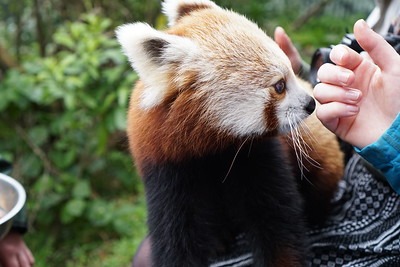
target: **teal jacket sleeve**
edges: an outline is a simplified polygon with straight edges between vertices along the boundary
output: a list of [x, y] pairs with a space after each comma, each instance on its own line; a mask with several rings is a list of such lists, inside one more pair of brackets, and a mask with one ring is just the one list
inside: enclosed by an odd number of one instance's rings
[[376, 142], [369, 145], [360, 150], [356, 148], [356, 151], [366, 160], [370, 163], [376, 168], [381, 171], [386, 178], [391, 187], [400, 195], [400, 114], [398, 114], [395, 120], [391, 126]]

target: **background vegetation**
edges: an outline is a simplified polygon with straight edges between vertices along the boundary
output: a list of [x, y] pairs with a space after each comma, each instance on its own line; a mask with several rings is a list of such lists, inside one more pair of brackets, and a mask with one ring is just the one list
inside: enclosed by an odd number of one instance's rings
[[[128, 152], [125, 134], [125, 113], [131, 88], [137, 77], [130, 69], [115, 40], [113, 31], [119, 24], [135, 21], [145, 21], [158, 28], [165, 28], [166, 20], [160, 13], [160, 2], [153, 0], [117, 0], [113, 1], [91, 0], [0, 0], [0, 155], [14, 163], [13, 176], [25, 185], [28, 195], [28, 209], [31, 229], [26, 239], [36, 258], [37, 266], [129, 266], [134, 251], [146, 233], [145, 220], [146, 215], [142, 184], [135, 171]], [[355, 20], [366, 16], [373, 6], [373, 1], [285, 0], [219, 0], [219, 4], [245, 14], [269, 33], [278, 25], [283, 26], [295, 42], [305, 59], [309, 59], [315, 48], [338, 43], [346, 30], [351, 30]]]

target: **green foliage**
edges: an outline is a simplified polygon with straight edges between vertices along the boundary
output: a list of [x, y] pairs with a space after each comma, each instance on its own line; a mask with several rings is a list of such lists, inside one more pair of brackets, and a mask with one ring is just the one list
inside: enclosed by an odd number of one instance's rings
[[[28, 191], [30, 216], [33, 226], [33, 235], [39, 240], [46, 240], [44, 248], [62, 251], [64, 253], [49, 253], [43, 266], [62, 266], [66, 259], [72, 259], [75, 253], [70, 248], [85, 242], [92, 246], [91, 240], [107, 242], [117, 237], [132, 237], [136, 228], [140, 230], [139, 240], [145, 233], [143, 224], [145, 216], [143, 200], [138, 199], [137, 195], [142, 191], [139, 179], [134, 172], [130, 156], [127, 152], [127, 142], [124, 134], [129, 93], [136, 77], [130, 69], [116, 42], [110, 29], [111, 21], [92, 14], [83, 16], [79, 22], [66, 23], [55, 32], [51, 56], [24, 63], [20, 69], [9, 70], [1, 85], [0, 112], [0, 140], [7, 140], [0, 143], [0, 151], [14, 163], [14, 176], [21, 179]], [[117, 198], [124, 201], [108, 201]]]

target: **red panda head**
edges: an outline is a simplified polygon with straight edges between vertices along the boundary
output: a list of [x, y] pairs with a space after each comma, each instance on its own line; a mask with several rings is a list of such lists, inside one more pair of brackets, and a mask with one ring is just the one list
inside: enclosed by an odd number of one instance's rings
[[178, 160], [191, 156], [198, 156], [220, 149], [249, 137], [258, 137], [285, 132], [308, 116], [314, 109], [314, 100], [300, 85], [293, 72], [289, 60], [275, 42], [253, 23], [241, 15], [221, 8], [209, 0], [168, 0], [163, 3], [163, 11], [168, 16], [170, 28], [164, 32], [159, 31], [144, 23], [125, 24], [117, 29], [117, 37], [134, 70], [140, 75], [140, 81], [133, 92], [128, 120], [128, 134], [134, 157]]

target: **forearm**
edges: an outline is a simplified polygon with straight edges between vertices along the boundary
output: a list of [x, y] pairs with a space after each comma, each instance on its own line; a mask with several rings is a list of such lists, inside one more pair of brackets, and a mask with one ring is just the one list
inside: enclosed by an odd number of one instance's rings
[[359, 154], [376, 168], [382, 172], [393, 189], [400, 195], [400, 114], [399, 114], [389, 129], [375, 142], [367, 146], [362, 149], [355, 149]]

